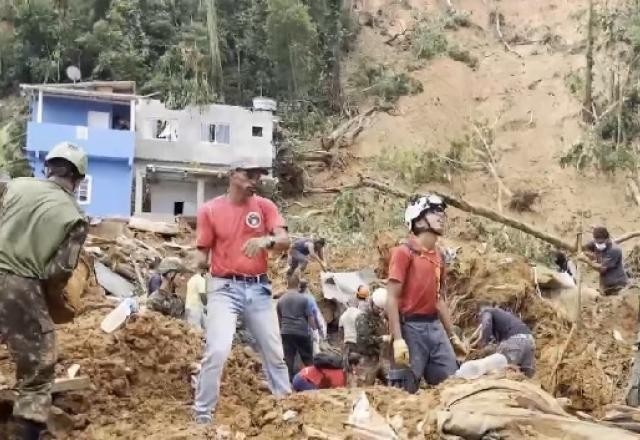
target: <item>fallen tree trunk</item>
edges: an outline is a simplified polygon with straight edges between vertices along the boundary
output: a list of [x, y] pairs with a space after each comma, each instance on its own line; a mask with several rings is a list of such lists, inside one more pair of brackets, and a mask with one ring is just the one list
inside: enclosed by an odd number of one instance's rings
[[[548, 233], [536, 229], [532, 226], [509, 217], [498, 213], [493, 210], [480, 206], [474, 205], [458, 197], [448, 194], [442, 192], [438, 192], [448, 205], [455, 207], [466, 212], [472, 213], [506, 225], [519, 230], [551, 244], [555, 247], [573, 252], [576, 250], [574, 245]], [[360, 185], [373, 188], [380, 191], [396, 195], [400, 197], [409, 198], [410, 194], [404, 191], [392, 188], [383, 183], [375, 181], [367, 177], [361, 176]]]
[[[575, 245], [551, 234], [539, 230], [528, 224], [481, 206], [474, 205], [457, 196], [438, 191], [437, 194], [440, 195], [447, 204], [463, 211], [483, 217], [516, 229], [533, 236], [558, 248], [574, 253], [578, 250]], [[305, 188], [304, 194], [333, 194], [361, 187], [368, 187], [389, 194], [406, 199], [410, 198], [412, 194], [400, 189], [394, 188], [385, 183], [377, 181], [363, 175], [359, 175], [359, 182], [354, 184], [336, 187], [316, 188]], [[640, 236], [640, 231], [635, 231], [623, 235], [613, 240], [618, 244]]]
[[[321, 139], [321, 143], [324, 150], [329, 150], [336, 145], [338, 146], [342, 146], [348, 142], [352, 143], [357, 135], [362, 130], [362, 126], [366, 118], [374, 113], [378, 108], [374, 106], [363, 113], [343, 123], [327, 136]], [[339, 141], [343, 138], [349, 138], [344, 142]], [[351, 137], [346, 135], [351, 132]]]

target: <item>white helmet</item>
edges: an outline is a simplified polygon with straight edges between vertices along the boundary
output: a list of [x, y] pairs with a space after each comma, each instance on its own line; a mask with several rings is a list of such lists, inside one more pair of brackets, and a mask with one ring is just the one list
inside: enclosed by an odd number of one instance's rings
[[379, 308], [384, 309], [386, 308], [387, 296], [387, 289], [385, 288], [378, 288], [374, 290], [372, 294], [371, 299], [374, 305]]
[[405, 224], [411, 229], [413, 225], [413, 221], [417, 219], [426, 211], [430, 209], [439, 208], [443, 211], [447, 208], [446, 204], [440, 196], [433, 194], [428, 194], [417, 198], [415, 198], [410, 201], [405, 211]]

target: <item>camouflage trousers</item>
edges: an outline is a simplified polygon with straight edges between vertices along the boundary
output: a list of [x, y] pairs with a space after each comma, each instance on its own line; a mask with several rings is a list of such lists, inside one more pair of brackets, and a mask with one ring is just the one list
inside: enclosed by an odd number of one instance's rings
[[41, 282], [0, 271], [0, 338], [8, 347], [16, 366], [16, 379], [18, 396], [14, 404], [13, 411], [14, 416], [42, 423], [46, 423], [51, 405], [51, 390], [55, 377], [56, 350], [54, 325], [48, 311]]

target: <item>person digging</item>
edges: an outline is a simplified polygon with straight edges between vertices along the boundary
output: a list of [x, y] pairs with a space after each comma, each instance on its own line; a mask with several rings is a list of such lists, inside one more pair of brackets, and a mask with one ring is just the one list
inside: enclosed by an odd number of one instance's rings
[[[535, 370], [535, 340], [529, 328], [520, 318], [509, 312], [493, 306], [489, 301], [479, 301], [478, 306], [478, 314], [480, 322], [479, 328], [476, 332], [477, 337], [472, 341], [471, 346], [477, 346], [488, 351], [499, 353], [505, 356], [509, 365], [517, 367], [528, 377], [533, 377]], [[495, 350], [490, 349], [496, 346]]]
[[323, 238], [319, 238], [314, 240], [307, 238], [302, 238], [296, 240], [293, 242], [289, 251], [289, 266], [286, 273], [287, 277], [291, 277], [296, 270], [300, 270], [300, 277], [302, 277], [310, 259], [312, 259], [320, 264], [322, 270], [325, 271], [327, 270], [326, 264], [324, 258], [324, 248], [326, 244], [326, 240]]
[[45, 158], [46, 179], [20, 178], [10, 181], [2, 197], [0, 219], [0, 320], [0, 337], [7, 345], [16, 366], [17, 396], [9, 426], [9, 438], [19, 440], [36, 440], [44, 430], [52, 404], [51, 391], [55, 379], [56, 345], [54, 324], [73, 321], [76, 312], [66, 295], [64, 289], [78, 262], [80, 253], [88, 232], [88, 224], [78, 206], [74, 193], [87, 172], [88, 162], [86, 153], [74, 144], [64, 142], [54, 146]]
[[445, 214], [446, 204], [439, 196], [430, 194], [417, 198], [412, 198], [405, 211], [405, 222], [411, 232], [408, 241], [393, 249], [389, 265], [387, 312], [393, 343], [394, 362], [398, 365], [410, 365], [412, 376], [405, 381], [405, 389], [413, 394], [417, 391], [422, 377], [431, 385], [436, 385], [455, 373], [458, 367], [453, 345], [461, 352], [467, 352], [458, 336], [454, 334], [450, 314], [445, 299], [445, 281], [446, 275], [444, 258], [436, 244], [444, 232], [446, 218]]

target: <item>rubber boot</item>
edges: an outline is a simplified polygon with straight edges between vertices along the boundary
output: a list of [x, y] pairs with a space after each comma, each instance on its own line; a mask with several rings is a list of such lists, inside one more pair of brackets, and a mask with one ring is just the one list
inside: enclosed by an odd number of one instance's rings
[[46, 425], [44, 424], [18, 417], [12, 417], [9, 423], [9, 440], [39, 440], [41, 435], [46, 429]]

